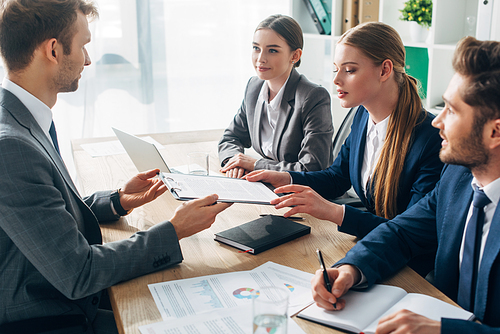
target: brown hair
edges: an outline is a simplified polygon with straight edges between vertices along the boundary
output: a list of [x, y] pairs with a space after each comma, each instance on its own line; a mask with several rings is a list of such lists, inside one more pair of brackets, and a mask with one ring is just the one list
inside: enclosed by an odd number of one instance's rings
[[475, 124], [474, 128], [479, 131], [483, 129], [483, 126], [487, 121], [500, 118], [500, 42], [494, 41], [480, 41], [470, 36], [464, 38], [459, 42], [455, 51], [452, 63], [454, 71], [459, 74], [468, 78], [469, 84], [461, 89], [461, 96], [465, 103], [473, 107], [477, 112], [475, 115]]
[[374, 184], [374, 193], [375, 213], [379, 216], [391, 219], [398, 214], [397, 202], [399, 181], [403, 168], [406, 156], [410, 147], [412, 139], [412, 131], [421, 119], [422, 105], [418, 92], [418, 81], [405, 73], [405, 48], [397, 31], [388, 25], [380, 22], [369, 22], [357, 26], [345, 32], [340, 38], [338, 42], [355, 47], [361, 51], [364, 55], [373, 60], [374, 64], [378, 66], [388, 59], [393, 63], [394, 77], [399, 87], [399, 98], [395, 109], [392, 113], [389, 121], [385, 141], [378, 161], [374, 171], [374, 176], [371, 180], [370, 187]]
[[[260, 23], [255, 30], [256, 31], [263, 29], [270, 29], [274, 31], [282, 37], [288, 44], [292, 51], [299, 49], [303, 49], [303, 35], [302, 30], [299, 24], [292, 18], [288, 16], [279, 14], [275, 14], [270, 16], [261, 22]], [[300, 58], [294, 65], [294, 67], [299, 67], [301, 62]]]
[[77, 19], [77, 11], [81, 11], [85, 16], [98, 17], [97, 7], [91, 1], [79, 0], [4, 0], [1, 7], [0, 20], [0, 51], [8, 71], [19, 71], [25, 69], [31, 62], [35, 51], [40, 44], [48, 39], [55, 38], [62, 44], [64, 54], [71, 54], [71, 43], [75, 33], [75, 23]]

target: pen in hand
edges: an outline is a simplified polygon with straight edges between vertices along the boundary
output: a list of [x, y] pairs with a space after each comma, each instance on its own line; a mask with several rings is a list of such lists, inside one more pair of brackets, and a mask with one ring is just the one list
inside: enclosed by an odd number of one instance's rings
[[[323, 259], [321, 251], [318, 248], [316, 251], [322, 272], [325, 285], [328, 292], [331, 292], [332, 288], [326, 269]], [[333, 306], [336, 310], [336, 303], [334, 303]]]

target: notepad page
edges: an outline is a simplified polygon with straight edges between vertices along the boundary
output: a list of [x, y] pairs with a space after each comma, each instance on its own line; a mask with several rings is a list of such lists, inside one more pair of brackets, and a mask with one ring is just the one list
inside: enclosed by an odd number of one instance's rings
[[360, 332], [366, 327], [372, 323], [374, 319], [378, 319], [382, 314], [399, 300], [403, 298], [406, 294], [404, 290], [396, 287], [381, 285], [375, 285], [367, 291], [355, 291], [351, 290], [342, 297], [346, 303], [344, 309], [339, 311], [328, 311], [314, 304], [299, 313], [299, 317], [315, 321], [346, 330], [354, 332]]
[[433, 320], [439, 321], [443, 318], [452, 318], [465, 320], [469, 320], [473, 315], [472, 313], [460, 308], [430, 296], [419, 294], [411, 293], [408, 294], [366, 328], [364, 331], [366, 334], [375, 332], [378, 322], [381, 318], [387, 315], [392, 314], [400, 310], [405, 309], [424, 316]]

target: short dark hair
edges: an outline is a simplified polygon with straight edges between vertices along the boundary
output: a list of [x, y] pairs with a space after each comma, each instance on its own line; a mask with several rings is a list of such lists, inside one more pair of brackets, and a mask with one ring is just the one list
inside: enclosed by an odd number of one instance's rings
[[478, 111], [476, 115], [476, 125], [484, 125], [487, 121], [500, 118], [500, 42], [494, 41], [481, 41], [469, 36], [460, 40], [455, 51], [452, 64], [455, 72], [467, 78], [468, 84], [461, 89], [461, 96], [464, 102], [473, 107]]
[[[302, 30], [300, 26], [297, 21], [292, 18], [288, 16], [279, 14], [275, 14], [268, 17], [259, 24], [255, 31], [263, 29], [270, 29], [274, 31], [282, 37], [283, 37], [293, 52], [298, 49], [303, 49], [303, 35]], [[300, 66], [301, 58], [294, 64], [295, 68]]]
[[98, 10], [92, 1], [80, 0], [3, 0], [0, 16], [0, 51], [8, 71], [19, 71], [24, 69], [31, 63], [35, 50], [43, 42], [54, 37], [62, 44], [64, 54], [71, 54], [71, 43], [75, 33], [75, 23], [77, 19], [77, 12], [81, 11], [85, 16], [98, 17]]

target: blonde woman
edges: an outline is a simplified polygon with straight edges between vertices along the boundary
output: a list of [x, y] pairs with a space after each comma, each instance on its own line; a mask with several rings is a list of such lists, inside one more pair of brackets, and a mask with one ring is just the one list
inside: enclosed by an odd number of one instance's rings
[[[334, 62], [336, 73], [334, 81], [342, 108], [359, 107], [353, 121], [350, 134], [333, 164], [328, 169], [317, 172], [301, 173], [253, 172], [246, 177], [251, 181], [263, 180], [274, 184], [277, 193], [291, 193], [273, 201], [277, 208], [291, 207], [285, 217], [301, 212], [336, 223], [340, 231], [362, 238], [378, 225], [404, 211], [433, 189], [440, 176], [443, 165], [439, 158], [440, 142], [439, 131], [431, 126], [433, 116], [424, 110], [418, 94], [417, 81], [405, 73], [405, 50], [399, 34], [391, 27], [381, 22], [370, 22], [351, 29], [341, 36], [336, 47]], [[338, 205], [327, 200], [340, 196], [352, 186], [369, 212], [363, 212], [353, 207]], [[417, 259], [411, 266], [424, 276], [432, 267], [432, 255], [424, 259]]]

